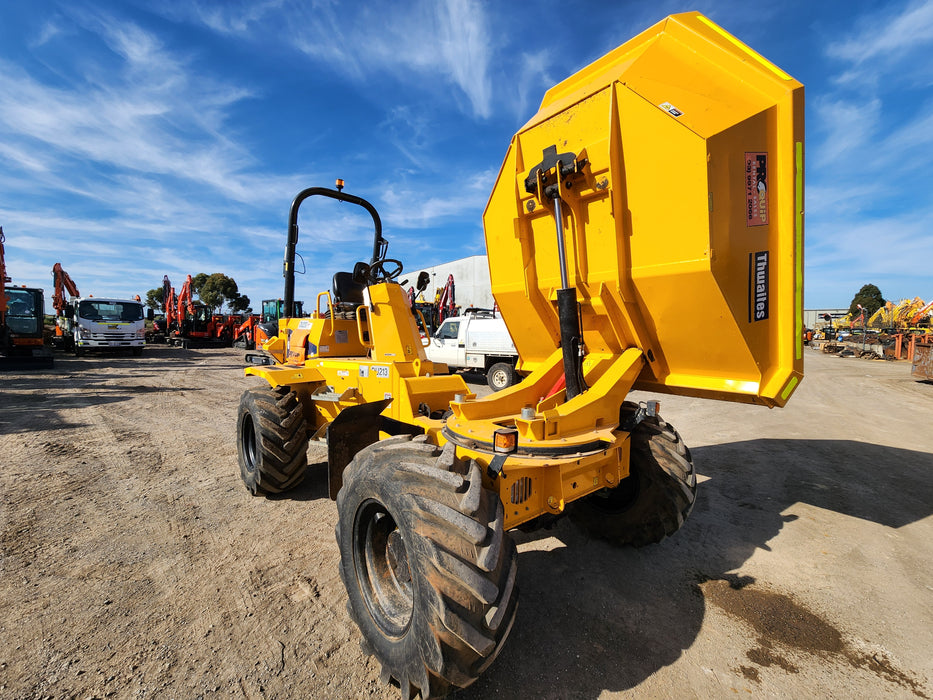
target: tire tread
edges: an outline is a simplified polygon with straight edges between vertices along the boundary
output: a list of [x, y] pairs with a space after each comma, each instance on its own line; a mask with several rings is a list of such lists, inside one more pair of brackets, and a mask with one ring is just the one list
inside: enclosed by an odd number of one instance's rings
[[[499, 653], [514, 619], [517, 603], [516, 567], [517, 555], [514, 543], [503, 530], [503, 510], [497, 494], [482, 488], [482, 474], [476, 463], [458, 460], [451, 444], [441, 449], [419, 438], [379, 442], [360, 451], [344, 472], [344, 485], [337, 497], [339, 517], [336, 532], [341, 551], [340, 573], [349, 594], [348, 611], [368, 642], [364, 648], [382, 662], [382, 676], [399, 684], [402, 697], [416, 691], [426, 700], [471, 684]], [[381, 634], [364, 604], [351, 552], [346, 551], [354, 536], [352, 530], [358, 504], [376, 498], [390, 510], [406, 540], [412, 575], [419, 583], [411, 632], [412, 652], [402, 660], [393, 655], [398, 647]]]

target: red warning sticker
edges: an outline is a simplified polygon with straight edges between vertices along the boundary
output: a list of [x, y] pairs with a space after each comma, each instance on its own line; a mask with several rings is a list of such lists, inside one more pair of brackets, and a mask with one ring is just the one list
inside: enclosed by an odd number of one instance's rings
[[767, 152], [745, 152], [745, 172], [746, 182], [747, 226], [759, 226], [768, 224], [768, 185]]

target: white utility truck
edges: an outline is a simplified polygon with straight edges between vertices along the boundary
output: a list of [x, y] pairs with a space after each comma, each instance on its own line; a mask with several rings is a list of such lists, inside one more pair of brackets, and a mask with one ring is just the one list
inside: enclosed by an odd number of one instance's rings
[[145, 320], [142, 303], [136, 300], [90, 297], [73, 299], [65, 308], [66, 313], [58, 317], [57, 322], [61, 331], [59, 343], [79, 356], [90, 350], [107, 350], [130, 349], [135, 356], [141, 355], [145, 342]]
[[425, 351], [430, 361], [446, 363], [451, 370], [465, 369], [485, 372], [490, 387], [497, 391], [515, 384], [520, 379], [515, 368], [518, 358], [518, 353], [502, 318], [494, 311], [483, 309], [467, 309], [462, 315], [448, 318], [438, 327]]

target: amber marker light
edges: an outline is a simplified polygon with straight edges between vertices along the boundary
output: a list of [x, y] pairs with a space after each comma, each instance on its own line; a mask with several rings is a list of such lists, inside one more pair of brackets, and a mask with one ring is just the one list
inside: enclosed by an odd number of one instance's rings
[[336, 179], [336, 189], [341, 192], [345, 184], [343, 179]]
[[503, 428], [495, 431], [494, 436], [494, 451], [498, 453], [513, 453], [517, 448], [518, 431], [514, 428]]

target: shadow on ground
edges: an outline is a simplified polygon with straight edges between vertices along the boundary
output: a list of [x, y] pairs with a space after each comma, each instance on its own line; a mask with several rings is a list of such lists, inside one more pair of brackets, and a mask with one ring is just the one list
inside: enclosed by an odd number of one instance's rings
[[694, 449], [693, 455], [699, 473], [709, 478], [701, 484], [695, 510], [679, 533], [659, 544], [638, 550], [614, 547], [587, 539], [564, 519], [553, 531], [515, 537], [519, 543], [556, 536], [553, 551], [524, 551], [519, 558], [520, 603], [514, 628], [499, 658], [474, 685], [457, 695], [465, 700], [491, 697], [596, 698], [604, 691], [621, 691], [635, 687], [658, 670], [675, 662], [697, 637], [705, 615], [704, 581], [721, 579], [738, 588], [755, 582], [736, 573], [758, 548], [769, 549], [768, 544], [794, 516], [782, 514], [796, 503], [805, 503], [896, 529], [933, 514], [933, 486], [927, 477], [933, 468], [933, 455], [851, 441], [757, 440]]

